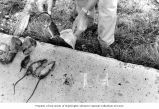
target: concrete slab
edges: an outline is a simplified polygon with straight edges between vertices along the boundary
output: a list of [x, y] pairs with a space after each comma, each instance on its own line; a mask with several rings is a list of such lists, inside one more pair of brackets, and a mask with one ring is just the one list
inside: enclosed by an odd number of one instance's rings
[[[140, 102], [159, 102], [159, 74], [158, 70], [137, 65], [125, 63], [118, 61], [114, 59], [102, 57], [94, 54], [86, 53], [52, 45], [38, 42], [36, 49], [32, 52], [31, 58], [32, 62], [37, 60], [46, 58], [50, 61], [56, 61], [55, 70], [48, 75], [48, 77], [41, 81], [35, 93], [29, 102], [60, 103], [64, 102], [65, 103], [75, 102], [80, 103], [92, 103], [99, 102], [97, 103], [105, 102], [103, 103], [116, 102], [120, 103], [133, 102], [137, 103]], [[22, 80], [16, 87], [16, 95], [13, 94], [13, 83], [23, 76], [26, 70], [19, 72], [20, 68], [20, 63], [24, 57], [24, 56], [20, 51], [12, 63], [8, 65], [4, 65], [0, 64], [0, 102], [10, 103], [11, 102], [26, 102], [26, 101], [32, 92], [35, 86], [37, 79], [31, 76], [29, 76]]]

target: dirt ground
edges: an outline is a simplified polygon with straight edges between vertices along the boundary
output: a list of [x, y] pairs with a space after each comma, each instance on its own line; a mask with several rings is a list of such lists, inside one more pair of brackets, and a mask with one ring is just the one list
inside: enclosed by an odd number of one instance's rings
[[[115, 34], [115, 42], [110, 46], [113, 50], [115, 55], [110, 57], [117, 59], [124, 62], [132, 63], [142, 65], [159, 69], [159, 44], [158, 46], [159, 40], [159, 4], [156, 3], [155, 0], [120, 0], [118, 6], [118, 17], [116, 29]], [[56, 6], [52, 11], [52, 17], [53, 19], [60, 31], [66, 29], [71, 28], [72, 26], [73, 21], [75, 17], [74, 8], [74, 3], [70, 0], [57, 0], [57, 2]], [[22, 10], [25, 4], [26, 3], [22, 0], [16, 0], [18, 1], [10, 0], [0, 0], [0, 32], [6, 33], [8, 34], [12, 34], [12, 25], [11, 25], [14, 21], [10, 19], [10, 16], [14, 15], [16, 13]], [[98, 41], [97, 40], [98, 33], [97, 30], [97, 21], [93, 26], [89, 28], [81, 35], [81, 39], [77, 41], [76, 48], [77, 50], [94, 53], [100, 55], [101, 53]], [[96, 21], [98, 20], [97, 18]]]

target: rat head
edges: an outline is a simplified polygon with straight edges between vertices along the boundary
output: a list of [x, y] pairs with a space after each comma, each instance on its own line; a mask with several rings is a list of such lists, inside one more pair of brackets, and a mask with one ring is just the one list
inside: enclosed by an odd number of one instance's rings
[[20, 39], [16, 37], [12, 37], [11, 40], [11, 46], [10, 44], [11, 51], [19, 52], [17, 51], [21, 50], [22, 46], [22, 43]]
[[26, 37], [24, 40], [24, 41], [22, 45], [22, 50], [25, 55], [29, 55], [34, 49], [37, 45], [36, 41], [33, 39], [29, 37]]

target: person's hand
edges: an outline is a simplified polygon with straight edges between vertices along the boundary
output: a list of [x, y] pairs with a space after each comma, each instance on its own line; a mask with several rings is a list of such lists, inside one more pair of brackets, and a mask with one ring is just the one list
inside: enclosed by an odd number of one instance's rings
[[87, 29], [88, 25], [89, 18], [88, 17], [83, 11], [81, 11], [75, 20], [73, 24], [73, 25], [72, 29], [74, 34], [78, 37], [80, 36], [82, 32], [83, 32]]
[[47, 10], [46, 10], [49, 15], [51, 15], [51, 10], [53, 6], [54, 8], [56, 1], [57, 0], [37, 0], [36, 4], [37, 4], [38, 9], [40, 12], [44, 12], [45, 11], [44, 6], [48, 7], [47, 8]]

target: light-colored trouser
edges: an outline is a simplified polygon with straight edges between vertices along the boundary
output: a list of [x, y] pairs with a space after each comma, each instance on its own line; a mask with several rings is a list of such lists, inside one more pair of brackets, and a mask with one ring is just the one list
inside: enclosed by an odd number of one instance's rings
[[[98, 33], [99, 37], [98, 38], [103, 41], [106, 42], [107, 45], [111, 45], [114, 41], [114, 34], [116, 25], [117, 15], [117, 4], [118, 0], [99, 0], [98, 5], [98, 10], [99, 14], [98, 19]], [[76, 8], [77, 12], [80, 12], [81, 8], [85, 6], [86, 5], [87, 5], [88, 0], [76, 0]], [[93, 12], [92, 13], [93, 15]]]

